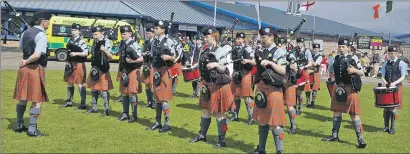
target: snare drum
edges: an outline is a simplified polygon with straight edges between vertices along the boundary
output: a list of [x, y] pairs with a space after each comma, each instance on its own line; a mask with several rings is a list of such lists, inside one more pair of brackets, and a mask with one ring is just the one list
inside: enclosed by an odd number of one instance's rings
[[173, 65], [170, 70], [171, 70], [170, 74], [171, 72], [171, 77], [173, 78], [179, 75], [178, 74], [177, 66]]
[[400, 106], [399, 89], [396, 87], [391, 88], [383, 87], [377, 87], [373, 89], [375, 96], [375, 106], [379, 108], [390, 108]]
[[191, 68], [184, 68], [182, 69], [183, 73], [184, 80], [185, 82], [196, 81], [200, 79], [200, 75], [198, 67], [195, 67]]
[[308, 81], [308, 77], [303, 69], [300, 69], [298, 73], [300, 74], [300, 76], [297, 80], [297, 84], [298, 86], [302, 86], [306, 84]]

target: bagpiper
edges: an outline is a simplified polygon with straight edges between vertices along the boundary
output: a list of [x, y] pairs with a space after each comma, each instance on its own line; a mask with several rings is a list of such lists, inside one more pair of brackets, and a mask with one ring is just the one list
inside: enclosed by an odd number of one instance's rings
[[68, 41], [66, 48], [68, 49], [68, 53], [67, 62], [65, 68], [64, 77], [64, 81], [67, 82], [67, 98], [66, 102], [62, 107], [71, 107], [74, 93], [74, 84], [76, 84], [78, 88], [81, 99], [81, 103], [78, 109], [87, 109], [86, 102], [86, 88], [83, 84], [85, 83], [86, 79], [86, 72], [85, 61], [87, 60], [88, 52], [87, 45], [80, 35], [81, 31], [81, 25], [74, 23], [73, 22], [71, 30], [72, 36]]

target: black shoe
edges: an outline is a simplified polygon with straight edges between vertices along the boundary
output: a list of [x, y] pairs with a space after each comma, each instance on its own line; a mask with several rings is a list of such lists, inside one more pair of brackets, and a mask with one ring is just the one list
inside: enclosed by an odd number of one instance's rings
[[86, 110], [87, 108], [87, 106], [85, 105], [81, 105], [77, 107], [77, 110]]
[[102, 112], [102, 116], [109, 116], [109, 111], [108, 110], [104, 110], [106, 111]]
[[27, 135], [31, 137], [37, 137], [44, 136], [48, 136], [48, 134], [42, 133], [37, 129], [33, 132], [27, 132]]
[[239, 121], [238, 117], [235, 117], [235, 116], [231, 118], [230, 121], [234, 121], [238, 122]]
[[220, 142], [218, 141], [214, 146], [214, 148], [222, 148], [226, 147], [226, 143], [224, 142]]
[[128, 121], [129, 123], [136, 122], [138, 120], [137, 116], [131, 116]]
[[158, 123], [156, 123], [151, 127], [146, 128], [146, 130], [152, 131], [157, 129], [161, 129], [162, 127], [162, 125]]
[[388, 132], [389, 133], [390, 132], [389, 127], [384, 127], [383, 132]]
[[18, 133], [22, 133], [24, 131], [28, 131], [28, 128], [27, 128], [23, 125], [19, 126], [18, 126], [15, 128], [13, 130]]
[[148, 101], [146, 105], [145, 106], [149, 108], [152, 108], [153, 105], [152, 102]]
[[314, 108], [315, 107], [315, 103], [313, 101], [310, 105], [310, 108]]
[[152, 106], [151, 104], [151, 109], [156, 109], [156, 102], [154, 101], [151, 102]]
[[189, 141], [191, 143], [195, 143], [201, 141], [206, 142], [207, 140], [205, 139], [207, 138], [201, 135], [199, 135], [199, 136], [194, 138]]
[[195, 95], [194, 93], [191, 97], [192, 98], [198, 98], [200, 96]]
[[68, 107], [72, 107], [72, 104], [71, 104], [67, 102], [61, 107], [65, 108]]
[[122, 102], [122, 98], [121, 95], [118, 100], [115, 101], [117, 102]]
[[123, 113], [121, 117], [120, 116], [118, 120], [120, 121], [124, 121], [129, 119], [128, 115]]
[[290, 130], [290, 134], [296, 134], [296, 128], [291, 127]]
[[171, 130], [171, 127], [169, 125], [165, 125], [160, 129], [159, 130], [160, 133], [165, 133]]
[[310, 104], [306, 104], [307, 109], [308, 108], [312, 108], [312, 105]]
[[276, 154], [282, 154], [282, 151], [277, 151]]
[[332, 142], [333, 141], [339, 141], [339, 138], [335, 138], [332, 136], [328, 136], [330, 137], [324, 138], [323, 137], [322, 141]]
[[361, 138], [359, 138], [358, 141], [358, 148], [362, 149], [366, 147], [367, 145], [363, 139]]
[[248, 125], [252, 125], [254, 121], [253, 118], [249, 118], [247, 124]]
[[395, 128], [391, 128], [389, 132], [389, 134], [395, 134]]
[[299, 110], [296, 111], [296, 114], [299, 115], [303, 112], [299, 109]]
[[252, 153], [255, 154], [266, 154], [266, 151], [263, 151], [259, 149], [259, 145], [258, 144], [254, 152]]
[[90, 109], [86, 112], [89, 113], [97, 113], [97, 110]]

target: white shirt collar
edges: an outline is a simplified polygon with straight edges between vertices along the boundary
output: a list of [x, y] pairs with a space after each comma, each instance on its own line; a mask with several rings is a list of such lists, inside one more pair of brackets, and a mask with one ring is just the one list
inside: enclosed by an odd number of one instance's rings
[[42, 27], [38, 25], [34, 26], [34, 27], [39, 29], [43, 31], [44, 33], [45, 31], [46, 30]]

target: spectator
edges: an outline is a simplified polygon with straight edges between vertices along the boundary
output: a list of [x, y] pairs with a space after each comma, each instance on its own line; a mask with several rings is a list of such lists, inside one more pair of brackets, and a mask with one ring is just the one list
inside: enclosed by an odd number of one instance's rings
[[[331, 51], [333, 52], [329, 54], [328, 59], [328, 65], [333, 65], [336, 54], [336, 53], [335, 51]], [[329, 73], [329, 78], [333, 80], [335, 79], [334, 74], [335, 73]], [[333, 67], [328, 67], [328, 72], [334, 72]]]
[[379, 73], [380, 58], [379, 54], [375, 51], [377, 50], [372, 50], [373, 55], [372, 60], [373, 69], [372, 74], [371, 72], [373, 78], [377, 77], [378, 71]]
[[327, 75], [325, 76], [328, 76], [329, 75], [327, 70], [328, 66], [328, 57], [327, 59], [325, 55], [322, 55], [322, 62], [320, 66], [320, 72], [321, 76]]

